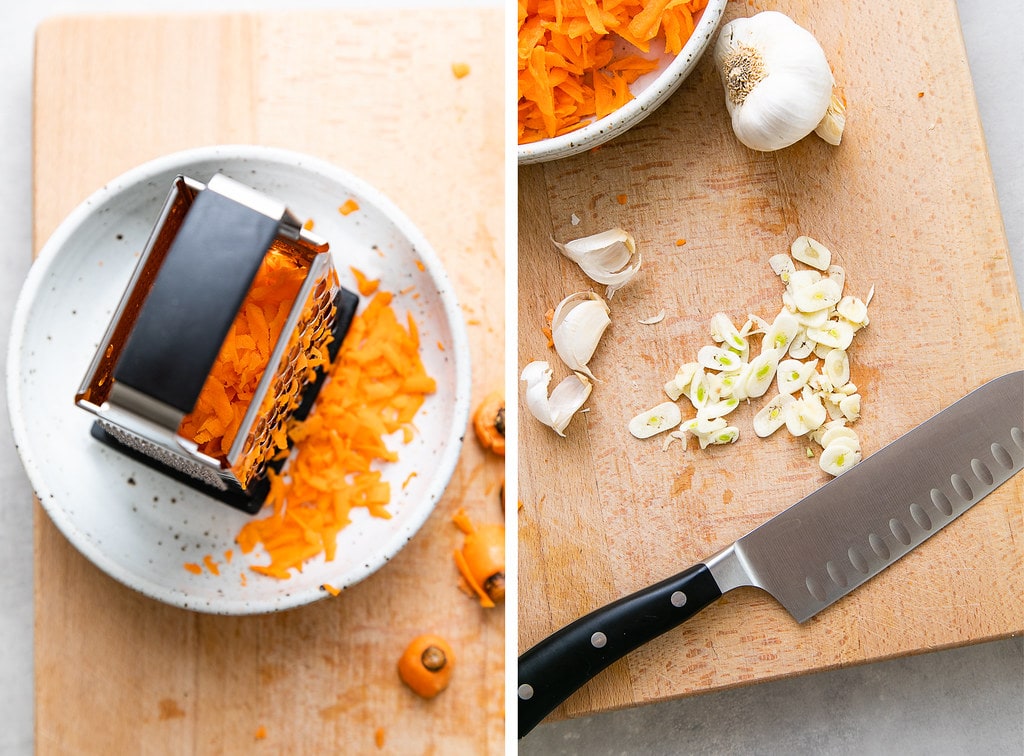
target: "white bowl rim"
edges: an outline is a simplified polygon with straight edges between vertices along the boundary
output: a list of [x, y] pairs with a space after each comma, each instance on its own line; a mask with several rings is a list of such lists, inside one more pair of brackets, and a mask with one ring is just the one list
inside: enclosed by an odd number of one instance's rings
[[452, 352], [467, 358], [454, 360], [455, 378], [453, 422], [438, 463], [436, 475], [426, 497], [431, 505], [418, 508], [416, 517], [409, 517], [405, 528], [392, 536], [373, 561], [368, 560], [349, 571], [339, 588], [353, 586], [389, 562], [416, 533], [437, 506], [455, 471], [469, 419], [471, 388], [469, 337], [454, 289], [437, 253], [410, 219], [382, 192], [357, 176], [321, 158], [288, 149], [251, 144], [220, 144], [191, 148], [159, 156], [126, 171], [92, 193], [64, 219], [43, 246], [24, 280], [13, 314], [7, 354], [7, 378], [8, 413], [15, 444], [37, 500], [61, 533], [97, 567], [123, 584], [158, 601], [197, 612], [228, 615], [247, 615], [282, 611], [326, 598], [329, 594], [317, 585], [300, 591], [287, 591], [270, 599], [222, 597], [214, 606], [191, 602], [187, 594], [132, 574], [82, 535], [60, 508], [51, 506], [47, 476], [37, 460], [29, 454], [32, 438], [23, 421], [21, 381], [23, 345], [29, 311], [60, 251], [88, 219], [107, 200], [158, 175], [169, 173], [187, 164], [225, 159], [233, 161], [260, 160], [307, 168], [335, 180], [367, 199], [401, 231], [420, 257], [429, 276], [436, 282], [440, 299], [451, 330]]
[[711, 44], [711, 39], [725, 10], [727, 0], [709, 0], [693, 32], [679, 53], [653, 83], [616, 111], [579, 129], [549, 139], [518, 145], [517, 152], [518, 165], [526, 165], [568, 157], [611, 140], [638, 123], [660, 106], [688, 76]]

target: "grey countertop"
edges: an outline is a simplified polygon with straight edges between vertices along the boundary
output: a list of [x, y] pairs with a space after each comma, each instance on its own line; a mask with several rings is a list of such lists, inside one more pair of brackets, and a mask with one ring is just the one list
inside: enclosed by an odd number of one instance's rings
[[[972, 753], [983, 754], [1024, 753], [1024, 644], [1017, 638], [818, 674], [571, 721], [542, 725], [518, 745], [523, 754], [724, 753]], [[0, 352], [5, 360], [13, 306], [29, 266], [31, 247], [31, 148], [33, 34], [40, 20], [59, 13], [138, 12], [140, 5], [132, 0], [37, 0], [5, 6], [4, 43], [0, 54], [0, 169], [8, 179], [0, 183], [0, 226], [5, 229], [0, 282]], [[1012, 0], [959, 1], [959, 7], [976, 93], [1020, 291], [1024, 292], [1024, 134], [1019, 121], [1024, 109], [1024, 46], [1018, 42], [1024, 27], [1024, 6]], [[6, 411], [0, 414], [0, 596], [5, 604], [0, 616], [0, 754], [27, 754], [33, 751], [33, 685], [32, 496], [13, 445]], [[144, 6], [151, 11], [218, 11], [350, 6], [366, 7], [366, 2], [286, 2], [282, 0], [151, 0]], [[509, 234], [514, 233], [514, 208], [507, 209]], [[387, 5], [431, 4], [394, 0]], [[5, 387], [0, 384], [0, 403], [6, 407]]]

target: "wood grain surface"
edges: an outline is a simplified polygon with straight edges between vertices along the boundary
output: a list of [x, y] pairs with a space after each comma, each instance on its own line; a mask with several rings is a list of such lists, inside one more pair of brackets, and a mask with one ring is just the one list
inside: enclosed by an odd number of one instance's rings
[[[375, 185], [403, 209], [438, 251], [454, 283], [470, 328], [474, 402], [502, 383], [504, 234], [502, 84], [502, 15], [498, 8], [375, 13], [308, 12], [268, 15], [67, 17], [46, 22], [38, 30], [35, 83], [34, 230], [36, 251], [68, 212], [107, 181], [139, 163], [181, 149], [216, 143], [256, 143], [306, 152], [333, 162]], [[462, 540], [450, 517], [462, 505], [477, 522], [500, 521], [501, 460], [483, 451], [469, 436], [448, 493], [415, 539], [386, 568], [338, 597], [276, 615], [235, 618], [200, 615], [159, 604], [127, 589], [91, 566], [59, 533], [36, 506], [36, 741], [37, 753], [500, 753], [503, 745], [503, 609], [485, 611], [456, 588], [458, 577], [450, 554]], [[408, 640], [426, 630], [445, 635], [456, 649], [458, 665], [451, 688], [432, 702], [419, 699], [397, 679], [396, 661]], [[470, 64], [470, 75], [457, 80], [450, 67], [457, 61]], [[385, 732], [383, 749], [374, 744], [377, 727]]]
[[[662, 436], [641, 442], [627, 434], [627, 421], [637, 413], [666, 399], [661, 386], [709, 340], [711, 314], [724, 310], [739, 324], [752, 312], [771, 319], [781, 307], [781, 286], [766, 262], [803, 233], [823, 241], [847, 272], [846, 291], [863, 297], [875, 285], [870, 324], [851, 347], [852, 379], [863, 393], [863, 415], [856, 427], [868, 455], [991, 378], [1024, 366], [1024, 327], [954, 3], [921, 0], [883, 5], [855, 0], [812, 2], [771, 2], [818, 36], [849, 104], [844, 143], [834, 148], [813, 136], [771, 155], [746, 150], [732, 135], [717, 74], [708, 56], [669, 101], [630, 132], [578, 157], [519, 169], [519, 369], [534, 358], [550, 360], [557, 381], [569, 374], [540, 333], [546, 311], [575, 290], [603, 291], [551, 245], [620, 225], [634, 234], [643, 257], [643, 271], [610, 301], [612, 321], [590, 366], [598, 379], [586, 407], [561, 439], [524, 413], [520, 422], [519, 645], [521, 651], [582, 614], [675, 573], [720, 549], [828, 480], [800, 441], [783, 432], [762, 441], [749, 428], [760, 401], [738, 409], [729, 419], [742, 430], [737, 444], [700, 451], [694, 442], [662, 449]], [[767, 595], [751, 588], [735, 591], [688, 623], [611, 667], [555, 711], [562, 718], [1006, 636], [1024, 630], [1023, 476], [1019, 475], [896, 565], [801, 626]], [[730, 3], [726, 19], [753, 14], [766, 3]], [[662, 310], [667, 316], [654, 326], [637, 322]]]

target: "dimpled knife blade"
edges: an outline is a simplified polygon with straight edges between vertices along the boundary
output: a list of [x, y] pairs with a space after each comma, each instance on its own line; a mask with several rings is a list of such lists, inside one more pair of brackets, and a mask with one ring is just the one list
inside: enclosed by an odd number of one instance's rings
[[525, 735], [561, 702], [605, 668], [638, 647], [684, 622], [728, 591], [741, 586], [761, 587], [779, 601], [798, 622], [804, 622], [901, 558], [1024, 468], [1024, 370], [993, 379], [708, 559], [676, 575], [586, 615], [535, 645], [519, 658], [518, 699], [519, 738]]

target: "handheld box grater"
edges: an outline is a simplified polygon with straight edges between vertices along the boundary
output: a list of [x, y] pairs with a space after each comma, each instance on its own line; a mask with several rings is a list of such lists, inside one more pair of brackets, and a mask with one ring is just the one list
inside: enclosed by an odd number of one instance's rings
[[307, 415], [355, 315], [358, 297], [340, 285], [327, 241], [309, 232], [284, 205], [219, 173], [205, 184], [182, 175], [176, 177], [139, 261], [76, 396], [76, 404], [96, 415], [91, 434], [109, 445], [236, 508], [253, 514], [261, 508], [269, 488], [268, 469], [280, 468], [288, 454], [287, 425], [290, 419]]

